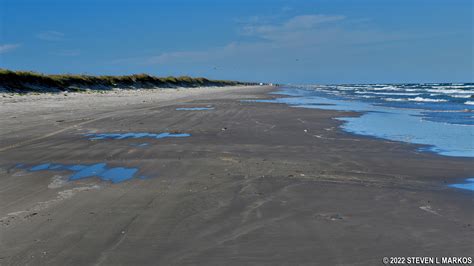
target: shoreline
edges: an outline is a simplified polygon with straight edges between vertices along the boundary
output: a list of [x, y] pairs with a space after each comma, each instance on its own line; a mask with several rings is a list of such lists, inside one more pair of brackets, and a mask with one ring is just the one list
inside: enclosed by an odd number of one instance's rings
[[[336, 98], [334, 99], [328, 96], [317, 94], [317, 90], [307, 90], [316, 94], [307, 95], [297, 91], [306, 91], [306, 88], [292, 87], [283, 87], [271, 96], [278, 96], [268, 100], [257, 100], [261, 102], [280, 103], [293, 108], [298, 108], [331, 110], [345, 112], [355, 112], [360, 115], [354, 116], [339, 116], [334, 119], [342, 121], [341, 130], [363, 137], [370, 137], [379, 139], [385, 141], [391, 141], [407, 143], [417, 146], [420, 152], [426, 152], [438, 154], [443, 156], [461, 158], [474, 158], [472, 147], [468, 148], [452, 138], [448, 138], [445, 136], [453, 136], [462, 137], [466, 142], [472, 135], [472, 125], [425, 120], [422, 114], [429, 112], [421, 107], [417, 108], [409, 108], [390, 106], [385, 106], [372, 102], [368, 102], [358, 99]], [[398, 129], [385, 121], [392, 117], [401, 129]], [[441, 135], [437, 137], [430, 137], [431, 132], [436, 132], [436, 130], [441, 131]], [[415, 117], [421, 117], [420, 120], [425, 122], [421, 124]], [[411, 125], [411, 128], [416, 127], [421, 129], [411, 129], [406, 125]], [[317, 97], [313, 100], [311, 97]], [[465, 143], [469, 146], [469, 142]]]
[[[341, 122], [336, 128], [341, 131], [363, 139], [365, 138], [389, 143], [395, 143], [401, 145], [410, 145], [415, 153], [424, 153], [445, 158], [454, 158], [464, 160], [473, 161], [473, 157], [465, 156], [451, 156], [443, 154], [432, 149], [437, 147], [435, 145], [414, 143], [400, 140], [393, 140], [378, 136], [359, 133], [345, 129], [343, 126], [349, 122], [343, 118], [359, 118], [371, 111], [358, 111], [336, 110], [332, 111], [345, 113], [338, 116], [331, 117], [332, 119]], [[457, 189], [461, 192], [470, 193], [474, 193], [474, 189], [472, 189], [471, 184], [473, 179], [472, 175], [464, 175], [466, 176], [453, 177], [453, 179], [457, 180], [445, 185], [448, 187]], [[269, 93], [269, 100], [280, 98], [290, 98], [294, 97], [296, 98], [299, 96], [281, 94], [279, 93], [272, 93], [279, 90]], [[297, 108], [321, 110], [326, 110], [315, 107], [316, 108], [310, 108], [278, 102], [270, 103], [271, 104], [277, 104], [284, 105], [289, 108]], [[268, 99], [264, 99], [265, 102]]]
[[[338, 128], [344, 122], [334, 119], [342, 114], [352, 116], [358, 113], [316, 109], [293, 108], [280, 104], [241, 102], [250, 99], [267, 99], [275, 87], [258, 86], [242, 88], [180, 92], [165, 97], [164, 93], [146, 94], [130, 97], [97, 97], [96, 101], [81, 96], [37, 101], [2, 104], [0, 111], [15, 115], [17, 119], [9, 119], [9, 115], [0, 120], [0, 126], [9, 130], [2, 132], [0, 147], [12, 147], [0, 152], [0, 180], [2, 187], [0, 213], [0, 264], [91, 264], [99, 262], [106, 264], [249, 264], [379, 264], [384, 256], [410, 255], [467, 256], [470, 250], [474, 206], [472, 194], [445, 186], [459, 176], [474, 172], [472, 160], [415, 152], [412, 144], [360, 137]], [[109, 167], [138, 170], [134, 178], [115, 184], [92, 177], [71, 181], [66, 180], [74, 173], [65, 169], [30, 171], [13, 167], [18, 163], [26, 163], [28, 167], [49, 163], [65, 166], [104, 163]], [[109, 133], [150, 132], [156, 134], [167, 132], [188, 133], [190, 137], [155, 139], [149, 138], [105, 139], [89, 140], [84, 133]], [[214, 109], [197, 110], [180, 108], [202, 108], [210, 106]], [[352, 243], [355, 238], [359, 242], [356, 248]], [[149, 145], [137, 147], [145, 141]]]

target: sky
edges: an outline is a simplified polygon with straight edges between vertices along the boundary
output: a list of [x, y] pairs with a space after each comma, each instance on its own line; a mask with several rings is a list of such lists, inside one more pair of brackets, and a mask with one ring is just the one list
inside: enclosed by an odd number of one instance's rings
[[0, 68], [34, 71], [45, 73], [69, 73], [103, 75], [120, 75], [138, 73], [146, 73], [159, 76], [179, 75], [200, 76], [216, 79], [299, 84], [433, 82], [474, 82], [473, 29], [474, 1], [470, 0], [284, 0], [202, 0], [25, 0], [0, 0]]

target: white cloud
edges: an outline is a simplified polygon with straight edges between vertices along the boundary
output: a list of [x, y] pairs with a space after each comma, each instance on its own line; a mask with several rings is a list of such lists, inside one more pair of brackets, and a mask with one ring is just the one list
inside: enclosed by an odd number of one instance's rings
[[61, 32], [55, 31], [44, 31], [37, 34], [36, 37], [42, 40], [51, 41], [59, 41], [64, 40], [64, 38], [65, 34]]
[[2, 44], [4, 45], [0, 45], [0, 54], [9, 52], [14, 50], [20, 46], [19, 44]]

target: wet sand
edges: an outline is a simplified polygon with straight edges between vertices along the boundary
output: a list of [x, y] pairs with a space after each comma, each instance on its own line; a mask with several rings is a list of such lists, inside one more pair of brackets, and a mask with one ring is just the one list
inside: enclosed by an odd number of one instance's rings
[[[473, 251], [474, 193], [446, 187], [460, 178], [474, 175], [473, 159], [444, 157], [416, 151], [418, 146], [352, 135], [338, 130], [339, 121], [332, 118], [343, 114], [348, 116], [357, 114], [323, 110], [293, 108], [278, 104], [240, 102], [244, 99], [270, 98], [268, 93], [276, 87], [257, 87], [201, 89], [110, 93], [102, 95], [13, 96], [0, 99], [0, 265], [271, 265], [380, 265], [385, 256], [471, 256]], [[58, 163], [67, 165], [105, 163], [111, 167], [138, 168], [137, 178], [115, 184], [95, 178], [67, 181], [68, 171], [27, 171], [27, 167], [43, 163]], [[83, 135], [91, 132], [102, 133], [146, 132], [151, 133], [171, 132], [190, 133], [191, 137], [152, 139], [121, 139], [90, 140]], [[208, 110], [175, 110], [194, 107], [215, 108]], [[25, 167], [14, 167], [22, 162]]]

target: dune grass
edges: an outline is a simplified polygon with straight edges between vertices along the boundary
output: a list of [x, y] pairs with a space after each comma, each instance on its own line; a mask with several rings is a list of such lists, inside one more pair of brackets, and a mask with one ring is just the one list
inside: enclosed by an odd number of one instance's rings
[[119, 76], [98, 76], [70, 74], [50, 75], [29, 71], [13, 71], [5, 69], [0, 69], [0, 89], [12, 92], [49, 92], [95, 90], [110, 90], [114, 88], [133, 89], [144, 89], [160, 87], [160, 88], [181, 87], [218, 86], [247, 85], [252, 85], [256, 83], [243, 82], [223, 80], [211, 80], [201, 77], [195, 78], [187, 76], [173, 77], [174, 76], [164, 77], [158, 77], [145, 74], [139, 74]]

